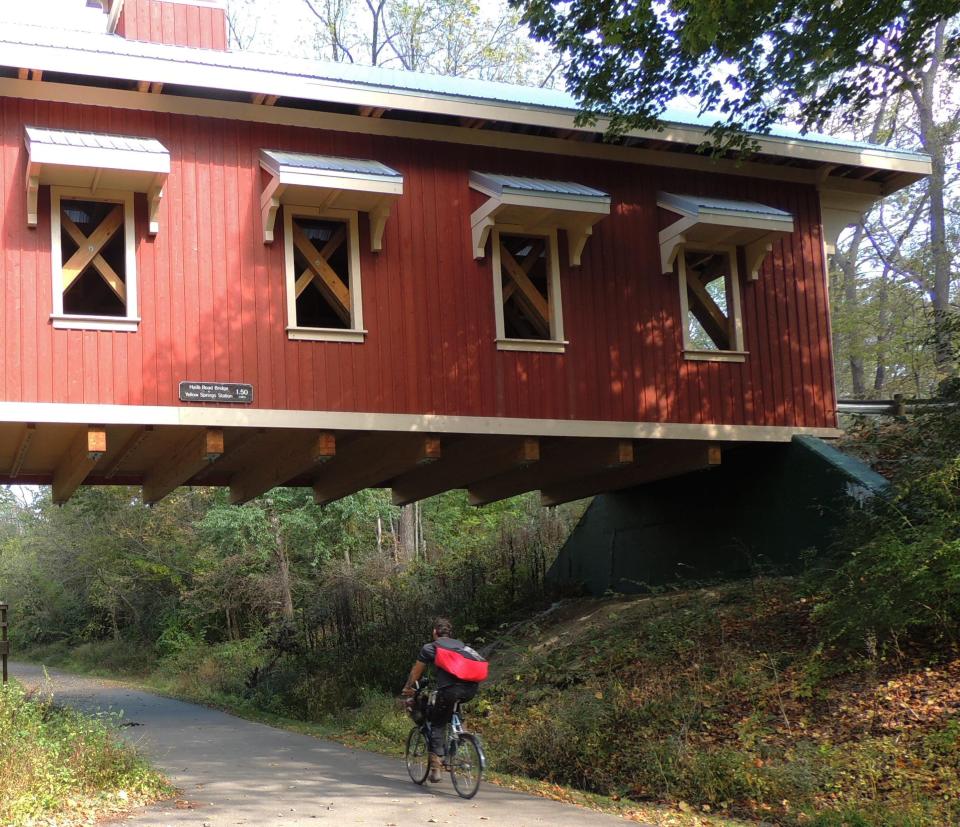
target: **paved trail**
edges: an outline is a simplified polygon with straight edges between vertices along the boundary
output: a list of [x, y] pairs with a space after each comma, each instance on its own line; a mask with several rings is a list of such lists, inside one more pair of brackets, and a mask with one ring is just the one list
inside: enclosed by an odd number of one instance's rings
[[[294, 827], [323, 824], [360, 824], [402, 827], [432, 823], [462, 825], [598, 827], [627, 823], [623, 819], [485, 784], [472, 802], [459, 799], [447, 778], [438, 785], [418, 787], [411, 782], [401, 761], [243, 720], [221, 712], [100, 681], [52, 671], [52, 688], [59, 702], [89, 711], [104, 710], [123, 711], [124, 721], [137, 724], [121, 730], [162, 769], [196, 809], [176, 809], [171, 801], [147, 809], [122, 822], [140, 827], [254, 825]], [[10, 674], [29, 687], [43, 680], [41, 667], [14, 662]]]

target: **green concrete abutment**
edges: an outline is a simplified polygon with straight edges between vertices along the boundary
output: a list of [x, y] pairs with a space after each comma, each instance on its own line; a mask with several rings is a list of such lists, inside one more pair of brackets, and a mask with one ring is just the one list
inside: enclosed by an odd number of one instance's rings
[[719, 467], [595, 497], [548, 573], [548, 579], [561, 584], [580, 584], [596, 595], [611, 590], [628, 593], [679, 581], [743, 577], [762, 571], [785, 573], [798, 571], [804, 550], [825, 548], [848, 513], [887, 489], [887, 481], [860, 461], [817, 438], [799, 435], [789, 444], [740, 446], [725, 451]]

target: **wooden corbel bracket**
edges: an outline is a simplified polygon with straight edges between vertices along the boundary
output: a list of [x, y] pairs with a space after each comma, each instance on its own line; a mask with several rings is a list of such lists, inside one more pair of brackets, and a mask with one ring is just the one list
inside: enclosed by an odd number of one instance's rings
[[286, 186], [280, 183], [279, 178], [274, 176], [270, 180], [264, 189], [261, 198], [261, 213], [264, 244], [269, 244], [273, 242], [276, 217], [281, 203], [280, 199]]

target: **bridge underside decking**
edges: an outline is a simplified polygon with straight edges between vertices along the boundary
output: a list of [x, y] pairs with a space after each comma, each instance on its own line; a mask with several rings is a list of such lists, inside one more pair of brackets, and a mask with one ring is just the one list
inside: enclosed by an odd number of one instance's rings
[[544, 505], [551, 505], [718, 465], [722, 452], [717, 442], [689, 439], [635, 439], [446, 433], [430, 434], [399, 431], [364, 431], [250, 427], [197, 427], [181, 425], [91, 425], [0, 422], [0, 483], [51, 484], [55, 502], [66, 502], [81, 484], [142, 486], [144, 502], [156, 502], [181, 485], [229, 486], [233, 503], [241, 504], [279, 485], [313, 487], [317, 503], [328, 503], [368, 487], [392, 487], [394, 503], [404, 504], [455, 488], [468, 488], [472, 504], [480, 505], [537, 489]]

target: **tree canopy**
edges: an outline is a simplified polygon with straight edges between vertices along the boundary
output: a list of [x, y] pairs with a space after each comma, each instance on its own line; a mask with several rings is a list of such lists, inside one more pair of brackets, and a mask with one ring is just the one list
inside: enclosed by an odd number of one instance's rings
[[[767, 131], [772, 124], [790, 117], [806, 130], [821, 123], [830, 114], [842, 110], [855, 118], [888, 85], [891, 72], [907, 84], [922, 69], [933, 47], [936, 24], [960, 13], [960, 0], [747, 0], [738, 3], [709, 0], [563, 0], [511, 0], [536, 38], [549, 44], [566, 59], [566, 86], [582, 104], [584, 123], [609, 116], [611, 133], [656, 127], [669, 104], [678, 97], [693, 98], [704, 113], [717, 113], [713, 133], [735, 143], [736, 133]], [[960, 33], [953, 27], [944, 50], [948, 61], [957, 61]]]

